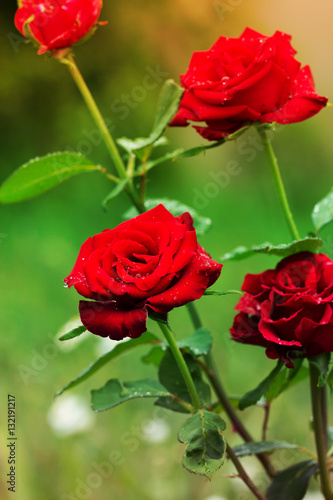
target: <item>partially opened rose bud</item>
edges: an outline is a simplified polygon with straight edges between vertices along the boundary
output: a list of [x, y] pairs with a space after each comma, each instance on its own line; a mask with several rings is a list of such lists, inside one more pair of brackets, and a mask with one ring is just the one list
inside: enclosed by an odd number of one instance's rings
[[79, 41], [89, 33], [97, 25], [97, 21], [103, 4], [103, 0], [20, 0], [19, 7], [15, 15], [15, 26], [25, 37], [31, 38], [39, 44], [38, 54], [42, 54], [48, 51], [56, 51], [70, 47]]

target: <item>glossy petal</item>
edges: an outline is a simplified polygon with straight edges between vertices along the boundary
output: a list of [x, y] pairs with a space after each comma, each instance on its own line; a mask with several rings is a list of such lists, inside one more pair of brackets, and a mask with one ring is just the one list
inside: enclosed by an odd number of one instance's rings
[[91, 333], [104, 337], [108, 337], [113, 340], [121, 340], [126, 337], [136, 338], [142, 335], [146, 330], [147, 310], [145, 307], [133, 309], [124, 309], [114, 302], [98, 302], [80, 301], [79, 306], [79, 310], [82, 323]]

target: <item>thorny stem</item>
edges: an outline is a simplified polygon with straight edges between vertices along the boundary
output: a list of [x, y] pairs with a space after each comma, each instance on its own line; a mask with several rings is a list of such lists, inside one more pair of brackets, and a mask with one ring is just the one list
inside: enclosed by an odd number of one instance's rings
[[[311, 361], [309, 362], [310, 380], [310, 385], [312, 406], [313, 422], [316, 446], [318, 458], [320, 481], [321, 479], [321, 486], [322, 492], [326, 500], [333, 500], [333, 487], [330, 479], [330, 475], [327, 460], [327, 443], [326, 439], [327, 433], [327, 429], [323, 427], [325, 426], [327, 421], [326, 410], [326, 404], [323, 404], [324, 398], [326, 401], [326, 395], [323, 394], [326, 392], [326, 387], [318, 387], [318, 373], [317, 369]], [[325, 415], [323, 412], [324, 409]]]
[[282, 179], [277, 160], [272, 147], [267, 128], [262, 126], [257, 128], [264, 147], [265, 151], [271, 170], [273, 178], [278, 199], [284, 215], [291, 234], [294, 240], [299, 240], [300, 238], [297, 228], [293, 219], [292, 213], [290, 209], [285, 190]]
[[[255, 441], [248, 431], [239, 417], [229, 399], [221, 381], [212, 354], [210, 353], [204, 356], [205, 363], [199, 363], [205, 371], [209, 379], [220, 402], [237, 431], [245, 442], [250, 442]], [[202, 325], [199, 314], [194, 303], [192, 302], [187, 305], [188, 311], [192, 320], [193, 324], [196, 329], [203, 326]], [[270, 478], [274, 477], [275, 471], [268, 456], [264, 454], [258, 454], [257, 457], [262, 464], [267, 473]]]
[[229, 457], [233, 463], [241, 478], [257, 499], [262, 500], [267, 500], [266, 498], [252, 481], [251, 479], [247, 474], [238, 458], [231, 447], [227, 444], [227, 452], [229, 456]]
[[265, 403], [264, 408], [264, 418], [262, 432], [262, 441], [265, 441], [266, 439], [267, 430], [270, 411], [270, 403]]

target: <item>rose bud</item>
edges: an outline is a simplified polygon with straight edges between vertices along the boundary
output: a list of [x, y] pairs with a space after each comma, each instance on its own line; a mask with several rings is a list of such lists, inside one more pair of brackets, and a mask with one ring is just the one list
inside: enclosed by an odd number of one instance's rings
[[210, 50], [193, 53], [187, 72], [181, 76], [181, 85], [185, 89], [177, 114], [170, 124], [174, 126], [186, 126], [191, 122], [203, 122], [207, 125], [194, 127], [200, 135], [209, 140], [216, 141], [254, 122], [288, 124], [305, 120], [319, 112], [327, 103], [327, 99], [316, 93], [310, 67], [301, 65], [294, 57], [295, 51], [290, 43], [291, 36], [278, 31], [271, 37], [265, 36], [247, 27], [239, 38], [220, 37]]
[[310, 357], [333, 351], [333, 261], [323, 254], [315, 254], [308, 252], [302, 252], [283, 259], [274, 270], [270, 269], [259, 274], [250, 274], [246, 275], [242, 288], [245, 292], [235, 309], [241, 312], [236, 315], [231, 331], [232, 339], [238, 342], [266, 347], [266, 356], [272, 359], [281, 358], [288, 367], [294, 367], [292, 359], [296, 357]]
[[220, 274], [222, 265], [212, 260], [209, 254], [198, 244], [192, 218], [188, 212], [174, 217], [162, 204], [158, 206], [138, 216], [122, 223], [113, 229], [108, 229], [86, 240], [81, 249], [72, 271], [64, 281], [67, 286], [74, 286], [77, 292], [92, 301], [80, 301], [79, 310], [82, 323], [91, 333], [116, 340], [120, 340], [126, 337], [136, 338], [146, 331], [146, 321], [149, 309], [158, 313], [166, 313], [173, 309], [201, 297], [206, 289], [216, 281]]
[[39, 46], [38, 54], [42, 54], [48, 51], [57, 51], [61, 49], [69, 48], [95, 29], [100, 12], [103, 4], [103, 0], [21, 0], [14, 20], [16, 28], [27, 38], [32, 38]]

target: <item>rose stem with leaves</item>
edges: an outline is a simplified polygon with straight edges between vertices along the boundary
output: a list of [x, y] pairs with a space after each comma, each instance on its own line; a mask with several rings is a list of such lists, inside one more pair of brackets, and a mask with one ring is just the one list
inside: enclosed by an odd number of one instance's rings
[[318, 371], [315, 364], [309, 360], [310, 383], [314, 432], [317, 452], [322, 492], [326, 500], [333, 500], [333, 489], [327, 462], [327, 439], [326, 441], [327, 431], [326, 426], [327, 419], [326, 404], [322, 403], [326, 400], [326, 387], [318, 387]]
[[158, 324], [165, 338], [176, 361], [184, 380], [190, 395], [193, 407], [197, 412], [201, 407], [201, 403], [194, 383], [188, 367], [180, 350], [177, 344], [173, 333], [167, 324], [162, 322], [158, 321]]
[[[114, 141], [102, 115], [87, 85], [72, 56], [68, 55], [66, 58], [60, 59], [60, 62], [66, 64], [72, 77], [76, 84], [86, 104], [95, 123], [100, 131], [115, 168], [119, 177], [119, 182], [129, 179], [127, 184], [124, 189], [137, 209], [142, 213], [145, 209], [129, 177], [124, 164], [117, 147]], [[112, 176], [110, 176], [111, 181], [116, 179]], [[106, 176], [108, 177], [108, 173], [106, 172]]]
[[289, 205], [286, 194], [281, 175], [278, 164], [277, 159], [274, 153], [268, 132], [268, 129], [266, 125], [260, 125], [257, 129], [264, 147], [265, 151], [271, 170], [273, 178], [278, 199], [291, 234], [292, 237], [295, 241], [300, 239], [299, 233], [295, 224]]
[[[205, 371], [211, 383], [218, 398], [229, 418], [236, 428], [238, 432], [245, 442], [254, 442], [253, 438], [247, 430], [235, 410], [229, 399], [220, 379], [218, 372], [212, 353], [211, 352], [204, 356], [205, 363], [201, 365]], [[194, 303], [190, 301], [187, 305], [189, 314], [195, 329], [201, 328], [203, 325], [196, 307]], [[270, 478], [271, 478], [275, 475], [275, 471], [270, 461], [269, 457], [264, 454], [256, 454], [257, 458], [259, 459]]]
[[[198, 393], [187, 365], [174, 337], [173, 333], [167, 324], [162, 322], [157, 322], [167, 342], [181, 372], [189, 392], [194, 410], [197, 411], [202, 407]], [[242, 479], [258, 500], [266, 500], [265, 498], [247, 474], [230, 446], [227, 443], [227, 452], [230, 458]]]

